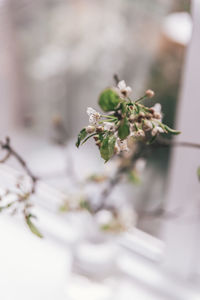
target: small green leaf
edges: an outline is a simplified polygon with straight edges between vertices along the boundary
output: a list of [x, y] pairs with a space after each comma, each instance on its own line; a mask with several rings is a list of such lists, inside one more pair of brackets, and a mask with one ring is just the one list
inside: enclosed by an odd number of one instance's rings
[[77, 141], [76, 144], [77, 149], [79, 147], [81, 142], [87, 135], [86, 129], [84, 128], [83, 128], [78, 135]]
[[121, 140], [126, 139], [129, 134], [130, 134], [129, 123], [127, 119], [128, 118], [124, 118], [120, 123], [120, 125], [118, 129], [118, 135]]
[[106, 162], [112, 157], [114, 153], [114, 150], [116, 139], [112, 134], [112, 136], [108, 136], [105, 138], [103, 140], [100, 148], [100, 152], [101, 156], [105, 161]]
[[197, 175], [200, 182], [200, 167], [198, 167], [197, 171]]
[[105, 90], [100, 94], [99, 101], [99, 105], [103, 111], [107, 112], [108, 111], [112, 111], [116, 109], [121, 100], [119, 96], [116, 91], [113, 90], [109, 88]]
[[26, 222], [28, 226], [32, 233], [39, 237], [39, 238], [43, 238], [42, 234], [40, 233], [36, 226], [32, 223], [30, 214], [29, 216], [26, 217]]
[[98, 134], [94, 133], [90, 135], [84, 140], [83, 139], [82, 145], [89, 139], [94, 136], [96, 135], [97, 137], [97, 135]]
[[181, 133], [181, 132], [170, 128], [169, 126], [165, 125], [164, 124], [165, 130], [166, 130], [170, 133], [174, 135], [177, 135]]

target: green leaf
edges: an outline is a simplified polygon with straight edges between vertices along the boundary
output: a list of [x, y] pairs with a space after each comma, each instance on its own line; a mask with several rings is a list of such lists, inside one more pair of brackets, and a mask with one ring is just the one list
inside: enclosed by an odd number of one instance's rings
[[105, 161], [106, 162], [112, 157], [114, 153], [114, 150], [116, 139], [112, 134], [112, 136], [108, 136], [105, 138], [103, 140], [101, 144], [100, 151], [101, 156]]
[[76, 144], [77, 149], [79, 147], [81, 142], [87, 135], [86, 129], [84, 128], [83, 128], [78, 135], [77, 141]]
[[120, 125], [118, 129], [118, 135], [121, 140], [126, 139], [129, 134], [130, 134], [129, 123], [127, 119], [128, 118], [123, 118], [125, 119], [121, 120]]
[[105, 90], [100, 94], [99, 101], [99, 105], [103, 111], [107, 112], [108, 111], [112, 111], [116, 109], [121, 100], [119, 96], [116, 91], [113, 90], [109, 88]]
[[89, 139], [94, 136], [96, 135], [97, 137], [97, 135], [98, 134], [94, 133], [90, 135], [82, 142], [82, 145]]
[[121, 107], [122, 115], [126, 115], [127, 110], [127, 106], [126, 102], [122, 102], [121, 105]]
[[39, 237], [39, 238], [43, 238], [42, 234], [40, 233], [36, 226], [32, 223], [30, 214], [29, 216], [26, 217], [26, 222], [28, 226], [32, 233]]
[[182, 132], [172, 129], [166, 125], [164, 125], [165, 129], [166, 130], [170, 133], [174, 135], [177, 135], [181, 133]]

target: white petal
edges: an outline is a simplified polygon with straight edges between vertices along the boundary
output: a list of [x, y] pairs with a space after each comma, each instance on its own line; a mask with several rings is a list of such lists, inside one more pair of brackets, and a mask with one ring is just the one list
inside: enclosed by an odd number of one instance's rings
[[105, 130], [111, 130], [114, 126], [114, 124], [109, 122], [104, 122], [103, 125]]
[[124, 80], [123, 80], [118, 83], [118, 87], [121, 91], [122, 90], [126, 89], [126, 84]]
[[157, 127], [159, 133], [164, 133], [164, 132], [163, 128], [159, 127]]
[[157, 127], [154, 127], [151, 132], [152, 136], [155, 136], [156, 135], [158, 131]]
[[125, 87], [127, 88], [125, 89], [127, 93], [127, 95], [130, 95], [132, 91], [131, 87], [127, 86], [129, 87]]
[[89, 119], [89, 123], [92, 125], [95, 125], [96, 120], [93, 115], [90, 115]]
[[156, 103], [153, 107], [154, 111], [160, 113], [161, 113], [161, 108], [162, 108], [160, 103]]
[[93, 108], [89, 107], [87, 109], [87, 113], [89, 116], [96, 113], [96, 112]]
[[118, 137], [117, 142], [117, 143], [121, 151], [129, 151], [129, 149], [127, 143], [127, 139], [123, 140], [120, 140]]

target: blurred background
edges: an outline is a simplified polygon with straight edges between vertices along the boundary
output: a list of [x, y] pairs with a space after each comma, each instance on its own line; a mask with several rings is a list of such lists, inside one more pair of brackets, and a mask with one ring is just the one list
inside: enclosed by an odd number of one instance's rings
[[[66, 192], [71, 195], [75, 193], [81, 197], [83, 190], [73, 179], [82, 180], [95, 174], [112, 172], [115, 164], [104, 166], [96, 148], [92, 143], [77, 151], [74, 146], [77, 132], [88, 123], [86, 108], [90, 106], [98, 110], [97, 101], [100, 91], [113, 83], [113, 74], [117, 73], [133, 90], [133, 98], [143, 95], [144, 91], [150, 87], [157, 94], [150, 104], [161, 103], [164, 115], [164, 123], [175, 127], [175, 116], [183, 75], [186, 50], [191, 39], [192, 31], [191, 4], [189, 0], [64, 0], [0, 0], [0, 134], [2, 138], [8, 134], [16, 148], [25, 158], [34, 172], [44, 179], [45, 184], [36, 200], [36, 208], [41, 227], [47, 236], [47, 241], [39, 241], [30, 235], [21, 224], [15, 229], [15, 222], [3, 215], [1, 237], [5, 244], [2, 254], [5, 258], [0, 275], [4, 280], [3, 299], [26, 299], [26, 284], [32, 292], [29, 299], [56, 299], [112, 299], [111, 293], [121, 282], [117, 297], [121, 299], [196, 299], [185, 291], [179, 297], [172, 293], [174, 286], [165, 284], [159, 291], [150, 284], [153, 275], [157, 286], [157, 275], [152, 268], [153, 262], [161, 260], [165, 243], [162, 218], [144, 218], [140, 211], [154, 209], [163, 205], [165, 200], [170, 153], [169, 149], [163, 149], [150, 157], [141, 184], [125, 183], [120, 184], [111, 196], [120, 202], [123, 197], [129, 198], [137, 214], [135, 233], [128, 233], [116, 243], [115, 238], [106, 239], [106, 245], [87, 244], [87, 233], [92, 224], [89, 216], [65, 217], [59, 215], [59, 193]], [[14, 178], [19, 169], [15, 161], [10, 160], [8, 170], [5, 166], [1, 166], [2, 188]], [[136, 268], [149, 284], [152, 295], [139, 279], [133, 279]], [[11, 255], [11, 263], [8, 258], [8, 248], [14, 248], [17, 241], [17, 250], [20, 264], [16, 264], [16, 254]], [[22, 282], [18, 285], [16, 270], [22, 266]], [[16, 297], [11, 296], [8, 286], [10, 280]], [[98, 187], [90, 186], [90, 193], [97, 193]], [[118, 263], [117, 272], [111, 254], [112, 252]], [[36, 260], [33, 248], [39, 253]], [[180, 292], [181, 282], [176, 290]], [[35, 267], [28, 269], [29, 263]], [[30, 253], [30, 257], [26, 257], [26, 252]], [[24, 278], [26, 273], [30, 280]], [[85, 230], [80, 229], [85, 224]], [[29, 243], [30, 247], [24, 248]]]

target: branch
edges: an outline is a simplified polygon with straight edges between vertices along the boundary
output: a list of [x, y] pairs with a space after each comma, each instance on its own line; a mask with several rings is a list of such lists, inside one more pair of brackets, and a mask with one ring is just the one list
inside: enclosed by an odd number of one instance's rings
[[195, 148], [200, 149], [200, 144], [188, 142], [182, 141], [178, 142], [180, 141], [175, 141], [167, 139], [160, 137], [158, 137], [154, 143], [153, 145], [152, 143], [152, 145], [164, 147], [182, 147]]
[[116, 74], [115, 73], [113, 77], [116, 85], [117, 86], [120, 81], [119, 76]]
[[0, 163], [4, 163], [12, 156], [16, 159], [25, 171], [27, 175], [31, 178], [32, 182], [32, 191], [30, 192], [34, 193], [35, 191], [36, 182], [38, 181], [38, 176], [37, 178], [29, 168], [27, 164], [23, 158], [22, 159], [21, 155], [16, 152], [13, 148], [10, 143], [10, 138], [8, 137], [6, 137], [5, 142], [0, 141], [0, 145], [2, 149], [7, 151], [6, 155], [5, 156], [1, 161], [0, 159]]
[[108, 185], [102, 192], [100, 196], [99, 203], [99, 205], [95, 208], [95, 212], [97, 212], [102, 209], [106, 207], [106, 201], [107, 199], [114, 189], [119, 182], [121, 178], [122, 174], [123, 174], [132, 169], [133, 169], [138, 159], [144, 157], [146, 153], [146, 145], [141, 143], [138, 143], [138, 148], [137, 152], [134, 153], [133, 157], [132, 157], [129, 165], [123, 166], [118, 169], [113, 178], [112, 178], [108, 181]]

